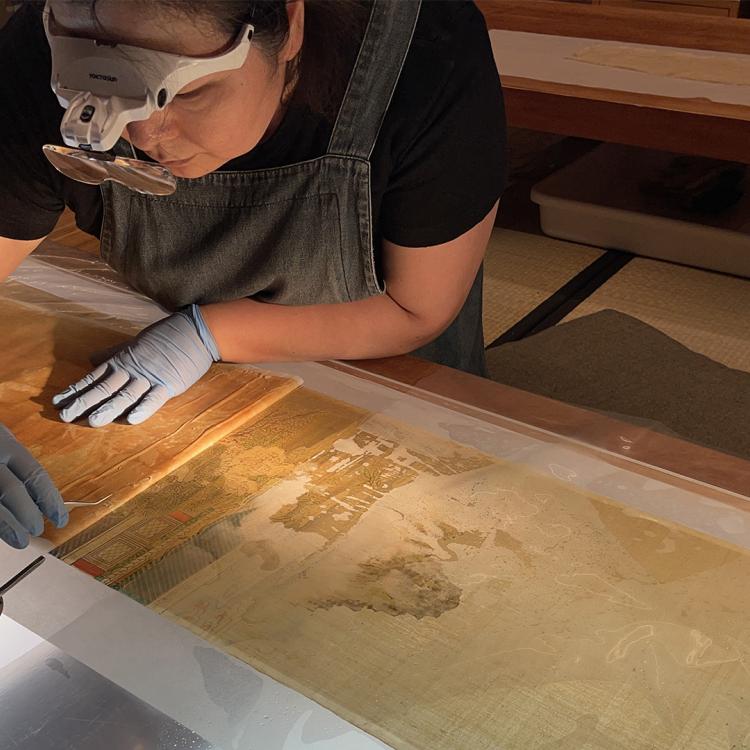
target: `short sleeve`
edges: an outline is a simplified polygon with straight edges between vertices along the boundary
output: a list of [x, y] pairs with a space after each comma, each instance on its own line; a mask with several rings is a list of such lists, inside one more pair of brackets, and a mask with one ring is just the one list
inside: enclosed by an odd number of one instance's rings
[[[483, 219], [503, 192], [506, 181], [506, 122], [502, 90], [484, 18], [473, 4], [462, 4], [446, 25], [446, 32], [434, 31], [431, 39], [415, 41], [405, 64], [394, 105], [400, 110], [393, 115], [405, 117], [412, 133], [394, 160], [382, 201], [380, 220], [381, 233], [384, 238], [402, 246], [421, 247], [445, 243], [465, 233]], [[425, 89], [433, 89], [432, 98], [420, 112], [415, 111], [416, 104], [425, 93]]]
[[25, 5], [17, 11], [0, 32], [0, 143], [0, 237], [23, 240], [39, 239], [51, 231], [64, 207], [61, 184], [42, 152], [43, 143], [59, 141], [60, 107], [49, 86], [50, 59], [38, 9]]

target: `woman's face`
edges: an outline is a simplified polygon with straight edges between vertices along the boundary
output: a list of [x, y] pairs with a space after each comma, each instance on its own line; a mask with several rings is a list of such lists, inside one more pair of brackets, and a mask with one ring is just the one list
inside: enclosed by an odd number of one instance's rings
[[[169, 105], [146, 120], [130, 123], [122, 136], [180, 177], [195, 178], [213, 171], [232, 159], [248, 152], [275, 129], [282, 116], [281, 102], [285, 78], [285, 64], [296, 56], [302, 43], [303, 23], [303, 2], [299, 0], [287, 3], [290, 28], [288, 40], [274, 61], [255, 43], [251, 44], [247, 59], [241, 68], [205, 76], [184, 87]], [[123, 43], [188, 56], [208, 56], [221, 53], [234, 41], [208, 22], [191, 20], [175, 11], [160, 9], [158, 3], [99, 0], [96, 4], [96, 18], [92, 18], [90, 4], [63, 0], [53, 0], [50, 4], [58, 33]]]

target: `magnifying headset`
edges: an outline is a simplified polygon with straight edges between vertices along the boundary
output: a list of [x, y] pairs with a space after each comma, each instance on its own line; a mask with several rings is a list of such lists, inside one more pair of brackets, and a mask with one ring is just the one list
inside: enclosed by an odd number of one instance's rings
[[170, 170], [158, 164], [108, 153], [115, 145], [129, 122], [146, 120], [155, 112], [163, 110], [183, 87], [198, 79], [213, 73], [237, 69], [246, 61], [254, 31], [253, 25], [245, 24], [232, 45], [223, 53], [210, 57], [188, 57], [133, 46], [60, 35], [54, 32], [54, 18], [47, 0], [43, 16], [44, 26], [52, 55], [51, 86], [65, 112], [61, 124], [61, 135], [66, 146], [43, 145], [44, 155], [59, 172], [78, 181], [95, 185], [111, 180], [141, 193], [167, 196], [176, 190], [176, 181]]

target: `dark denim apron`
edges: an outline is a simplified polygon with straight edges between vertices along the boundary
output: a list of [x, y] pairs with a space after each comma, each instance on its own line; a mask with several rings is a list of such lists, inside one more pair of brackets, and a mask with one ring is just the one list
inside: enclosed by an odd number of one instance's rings
[[[172, 310], [191, 303], [204, 304], [248, 297], [277, 304], [302, 305], [349, 302], [384, 293], [376, 269], [370, 185], [370, 158], [411, 42], [421, 3], [413, 0], [375, 0], [357, 59], [324, 156], [279, 168], [248, 171], [218, 171], [196, 179], [178, 178], [176, 192], [170, 196], [146, 196], [109, 182], [102, 185], [104, 211], [101, 239], [101, 256], [138, 290]], [[484, 362], [481, 322], [481, 271], [461, 313], [444, 335], [414, 354], [448, 365], [483, 374]]]

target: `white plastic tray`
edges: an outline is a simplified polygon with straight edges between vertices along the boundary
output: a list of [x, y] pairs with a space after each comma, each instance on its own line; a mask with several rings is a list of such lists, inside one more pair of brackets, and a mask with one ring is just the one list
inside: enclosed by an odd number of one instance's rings
[[640, 193], [638, 183], [675, 155], [606, 143], [573, 163], [544, 179], [532, 188], [531, 199], [540, 206], [540, 221], [543, 232], [550, 236], [603, 248], [624, 250], [635, 254], [747, 277], [750, 277], [750, 191], [730, 210], [721, 216], [698, 222], [696, 217], [658, 206]]

